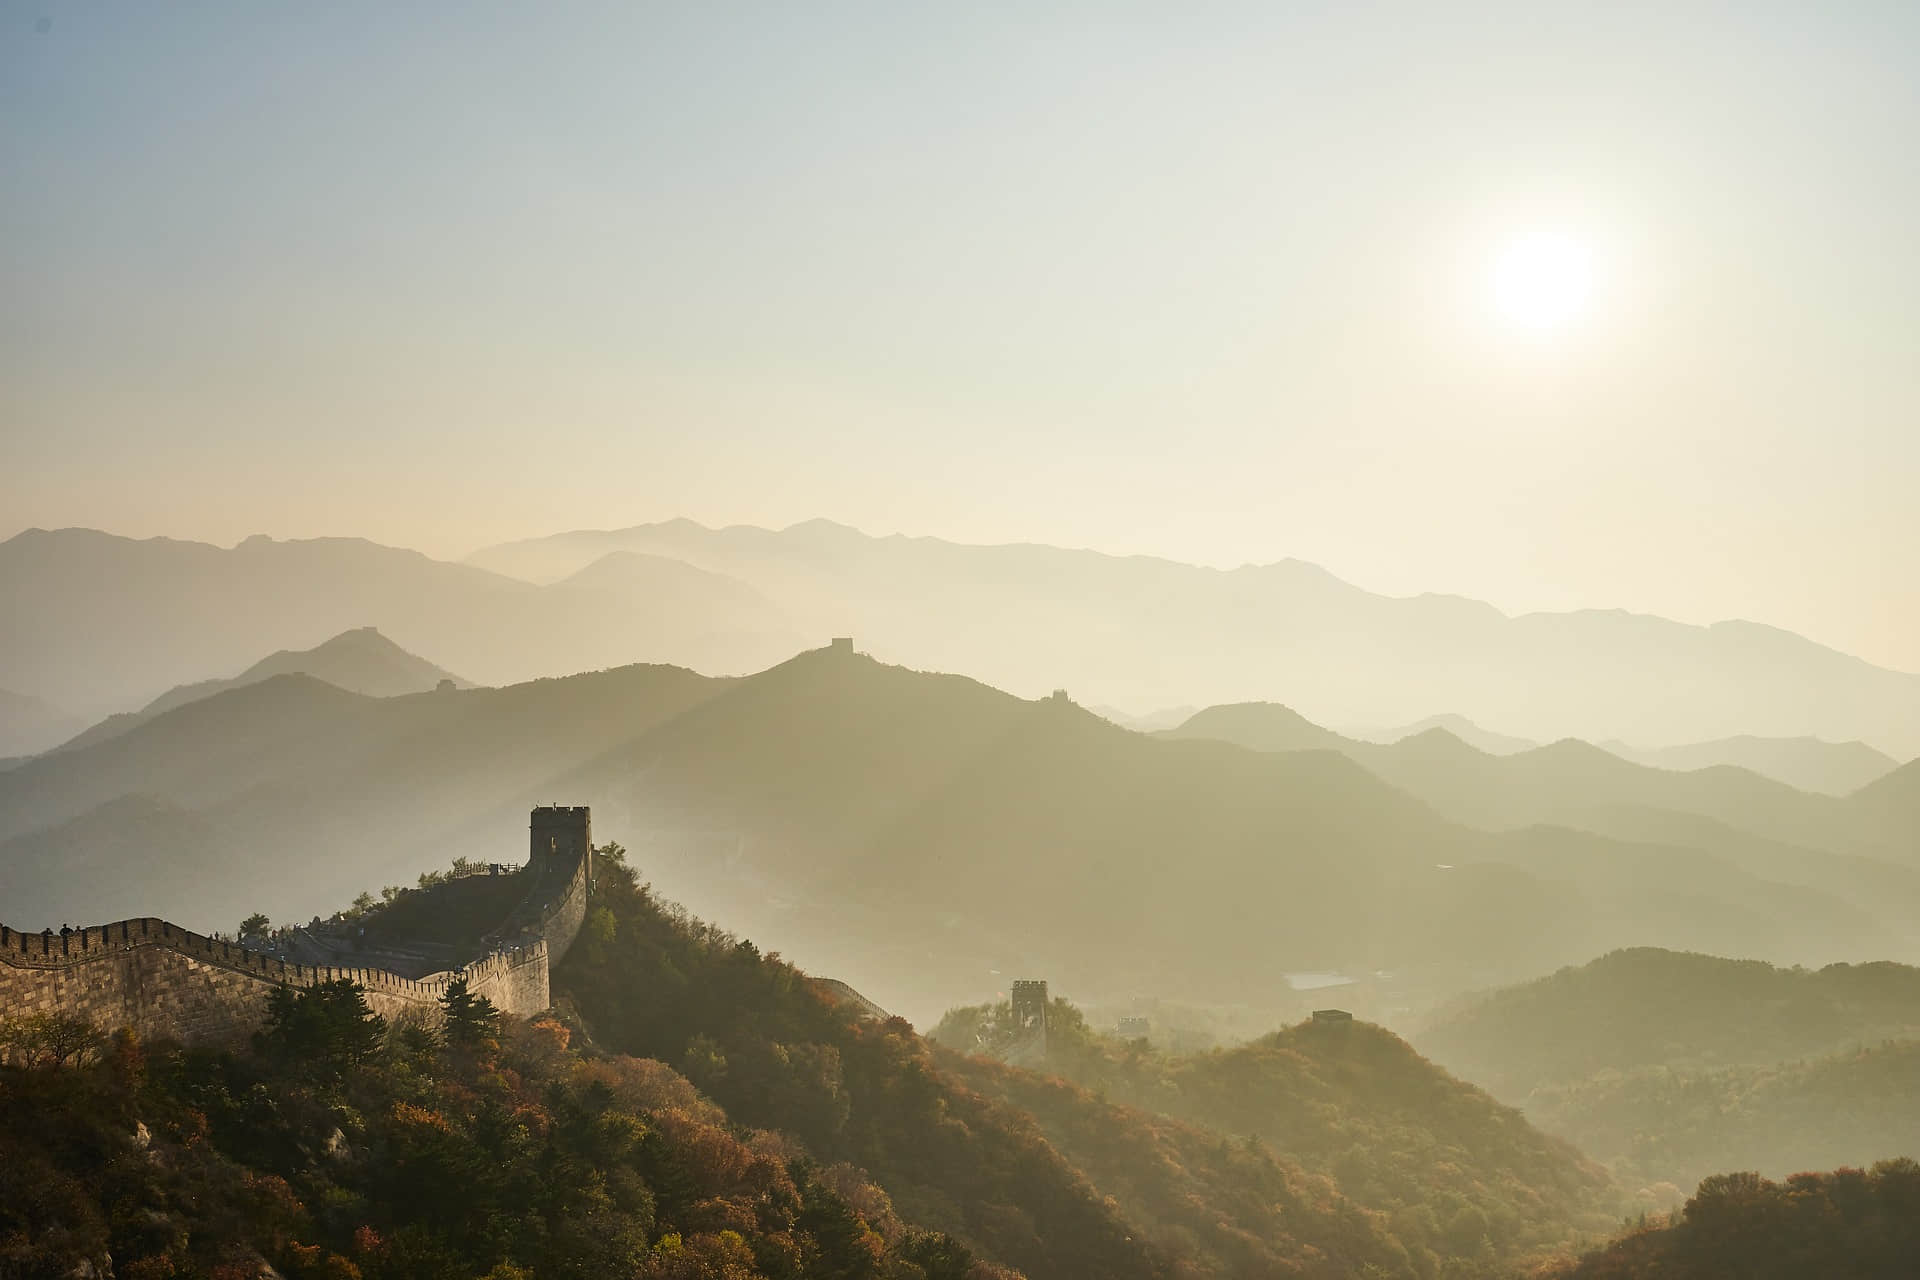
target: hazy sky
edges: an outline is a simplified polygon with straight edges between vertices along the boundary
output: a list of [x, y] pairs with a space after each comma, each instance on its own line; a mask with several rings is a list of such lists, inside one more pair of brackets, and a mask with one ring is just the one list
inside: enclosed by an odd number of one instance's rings
[[[69, 524], [214, 540], [350, 532], [453, 557], [499, 539], [672, 517], [779, 525], [810, 517], [973, 541], [1036, 540], [1226, 564], [1300, 556], [1376, 591], [1459, 591], [1514, 610], [1592, 605], [1775, 622], [1887, 664], [1920, 671], [1920, 4], [921, 4], [0, 4], [0, 531]], [[1526, 332], [1490, 304], [1503, 252], [1542, 235], [1576, 247], [1592, 296], [1552, 333]]]

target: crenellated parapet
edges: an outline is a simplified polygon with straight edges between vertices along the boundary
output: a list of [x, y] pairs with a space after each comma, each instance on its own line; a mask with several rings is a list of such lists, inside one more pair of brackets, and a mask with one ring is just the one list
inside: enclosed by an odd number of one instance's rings
[[510, 1015], [528, 1016], [549, 1006], [549, 968], [567, 952], [582, 925], [591, 884], [591, 849], [587, 810], [582, 809], [536, 810], [535, 832], [550, 839], [535, 845], [535, 875], [526, 898], [503, 926], [477, 942], [486, 953], [460, 968], [415, 978], [375, 966], [299, 964], [231, 941], [208, 937], [159, 918], [141, 917], [77, 929], [25, 933], [0, 924], [0, 1017], [49, 1012], [81, 1017], [104, 1029], [131, 1028], [144, 1037], [230, 1042], [243, 1041], [263, 1020], [268, 997], [280, 984], [308, 987], [345, 978], [365, 988], [370, 1006], [393, 1021], [434, 1021], [448, 985], [464, 975], [471, 990]]

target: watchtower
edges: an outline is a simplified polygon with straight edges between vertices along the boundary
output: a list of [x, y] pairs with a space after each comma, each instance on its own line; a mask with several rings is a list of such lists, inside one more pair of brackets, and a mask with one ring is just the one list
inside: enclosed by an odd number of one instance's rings
[[591, 849], [590, 808], [586, 806], [542, 806], [531, 810], [529, 863], [538, 867], [557, 861], [571, 862], [577, 858], [589, 856]]
[[1048, 983], [1044, 980], [1017, 980], [1012, 984], [1011, 999], [1011, 1014], [1016, 1036], [1036, 1046], [1041, 1054], [1046, 1052], [1048, 1013]]

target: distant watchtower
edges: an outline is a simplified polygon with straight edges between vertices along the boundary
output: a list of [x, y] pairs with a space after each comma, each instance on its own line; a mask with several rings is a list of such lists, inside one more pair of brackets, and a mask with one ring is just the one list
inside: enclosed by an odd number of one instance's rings
[[1035, 1048], [1041, 1056], [1045, 1056], [1047, 1045], [1048, 1001], [1048, 983], [1044, 980], [1017, 980], [1012, 984], [1011, 999], [1011, 1014], [1014, 1028], [1023, 1045]]
[[572, 862], [576, 858], [591, 856], [590, 808], [586, 806], [545, 806], [532, 809], [530, 825], [530, 864], [539, 868], [556, 861]]
[[829, 650], [837, 654], [851, 655], [854, 651], [853, 646], [853, 638], [848, 636], [837, 636], [830, 639]]

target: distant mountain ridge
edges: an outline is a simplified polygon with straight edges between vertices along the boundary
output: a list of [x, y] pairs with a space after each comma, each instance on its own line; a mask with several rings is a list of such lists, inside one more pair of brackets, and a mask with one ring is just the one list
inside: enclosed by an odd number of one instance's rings
[[[1320, 727], [1283, 704], [1244, 703], [1207, 708], [1160, 737], [1217, 739], [1261, 751], [1335, 750], [1457, 820], [1488, 829], [1516, 828], [1544, 821], [1612, 833], [1623, 824], [1634, 828], [1628, 839], [1649, 840], [1662, 815], [1692, 843], [1703, 831], [1687, 817], [1732, 828], [1756, 839], [1795, 842], [1807, 848], [1869, 853], [1912, 861], [1903, 823], [1885, 831], [1868, 802], [1849, 806], [1833, 795], [1809, 793], [1742, 766], [1719, 764], [1688, 770], [1637, 763], [1575, 738], [1497, 755], [1460, 739], [1446, 728], [1434, 727], [1388, 743], [1361, 741]], [[1883, 779], [1896, 779], [1902, 770], [1890, 770]]]
[[1787, 738], [1763, 738], [1747, 735], [1714, 741], [1652, 749], [1637, 748], [1614, 740], [1599, 744], [1606, 750], [1625, 759], [1659, 768], [1686, 771], [1726, 764], [1745, 768], [1807, 791], [1833, 795], [1848, 795], [1896, 769], [1900, 761], [1859, 741], [1836, 743], [1809, 737]]
[[965, 671], [1026, 697], [1064, 686], [1090, 705], [1162, 707], [1263, 699], [1287, 703], [1320, 724], [1406, 724], [1442, 706], [1518, 739], [1686, 743], [1745, 736], [1860, 741], [1900, 759], [1920, 755], [1920, 675], [1887, 671], [1771, 627], [1737, 621], [1701, 628], [1617, 611], [1508, 616], [1486, 604], [1450, 596], [1380, 597], [1297, 560], [1226, 570], [1033, 545], [969, 546], [927, 538], [873, 537], [821, 520], [774, 531], [676, 521], [610, 532], [583, 532], [487, 550], [458, 565], [348, 537], [285, 542], [255, 536], [230, 549], [166, 539], [132, 540], [88, 530], [29, 530], [0, 544], [0, 596], [16, 606], [0, 639], [0, 685], [94, 718], [143, 706], [172, 687], [226, 676], [266, 653], [365, 624], [481, 683], [500, 684], [644, 660], [718, 673], [756, 671], [824, 635], [857, 635], [864, 650], [917, 669]]
[[1521, 1103], [1535, 1090], [1582, 1079], [1602, 1070], [1628, 1072], [1648, 1067], [1701, 1068], [1760, 1066], [1920, 1036], [1920, 968], [1893, 963], [1839, 964], [1815, 971], [1780, 968], [1764, 962], [1650, 948], [1621, 950], [1543, 978], [1465, 999], [1412, 1039], [1418, 1050], [1501, 1099]]
[[8, 602], [7, 626], [0, 633], [0, 684], [85, 712], [90, 720], [144, 706], [176, 686], [226, 678], [269, 653], [312, 645], [314, 639], [370, 624], [407, 651], [426, 654], [479, 684], [500, 684], [647, 661], [668, 662], [717, 673], [756, 670], [800, 648], [803, 635], [765, 598], [746, 585], [670, 560], [639, 558], [617, 559], [574, 581], [541, 586], [356, 538], [284, 541], [254, 536], [231, 548], [167, 539], [133, 540], [89, 530], [27, 531], [0, 543], [0, 599]]
[[[1160, 737], [1216, 739], [1262, 751], [1336, 751], [1454, 822], [1497, 834], [1502, 860], [1551, 881], [1574, 885], [1596, 902], [1611, 902], [1636, 931], [1617, 936], [1617, 945], [1667, 945], [1684, 934], [1696, 949], [1818, 960], [1894, 955], [1913, 958], [1913, 937], [1902, 921], [1920, 914], [1920, 767], [1907, 766], [1845, 798], [1808, 793], [1732, 765], [1682, 772], [1634, 764], [1584, 742], [1567, 740], [1508, 755], [1491, 755], [1436, 727], [1387, 745], [1358, 741], [1316, 726], [1285, 706], [1239, 704], [1206, 709]], [[1719, 934], [1685, 904], [1717, 900], [1776, 923], [1778, 949], [1758, 950], [1742, 928]], [[1544, 844], [1528, 833], [1543, 825], [1567, 830], [1558, 841]], [[1848, 935], [1866, 944], [1862, 951], [1834, 944]]]
[[[1742, 768], [1802, 790], [1831, 795], [1846, 795], [1893, 771], [1901, 762], [1859, 741], [1836, 743], [1812, 737], [1768, 738], [1745, 735], [1708, 741], [1645, 749], [1613, 739], [1597, 743], [1602, 749], [1625, 760], [1657, 768], [1685, 772], [1726, 765]], [[1542, 742], [1491, 731], [1461, 715], [1441, 714], [1395, 729], [1347, 729], [1344, 736], [1386, 746], [1437, 727], [1489, 755], [1512, 755], [1540, 748]], [[1157, 724], [1152, 729], [1172, 728], [1178, 725]]]
[[372, 626], [346, 631], [305, 651], [282, 650], [266, 657], [231, 679], [205, 681], [173, 688], [137, 712], [114, 715], [60, 746], [58, 750], [73, 750], [104, 741], [179, 706], [281, 675], [307, 675], [337, 688], [374, 697], [389, 697], [435, 690], [444, 681], [459, 689], [472, 684], [394, 644]]
[[876, 655], [926, 669], [969, 671], [999, 687], [1034, 697], [1063, 684], [1095, 704], [1148, 707], [1264, 699], [1284, 702], [1321, 724], [1383, 724], [1413, 722], [1439, 705], [1533, 741], [1563, 737], [1660, 743], [1707, 741], [1740, 735], [1861, 740], [1902, 759], [1920, 755], [1920, 675], [1884, 670], [1777, 628], [1738, 620], [1697, 627], [1645, 615], [1600, 610], [1508, 616], [1488, 604], [1452, 596], [1384, 597], [1344, 583], [1319, 567], [1294, 560], [1219, 571], [1165, 560], [1031, 545], [976, 546], [899, 535], [877, 537], [817, 519], [776, 531], [744, 526], [717, 529], [677, 520], [616, 530], [580, 531], [487, 548], [467, 562], [532, 582], [558, 581], [611, 551], [626, 550], [679, 559], [752, 585], [816, 634], [853, 633]]
[[85, 726], [85, 718], [36, 696], [0, 688], [0, 767], [5, 767], [6, 758], [30, 756], [64, 740]]
[[1715, 1170], [1752, 1169], [1780, 1178], [1810, 1167], [1855, 1166], [1920, 1152], [1920, 969], [1886, 962], [1805, 969], [1642, 947], [1618, 952], [1540, 979], [1473, 997], [1434, 1017], [1414, 1042], [1429, 1057], [1524, 1109], [1530, 1119], [1637, 1181], [1670, 1181], [1686, 1187]]
[[1485, 728], [1459, 714], [1438, 714], [1396, 729], [1348, 729], [1345, 736], [1386, 746], [1437, 728], [1489, 755], [1508, 755], [1535, 749], [1544, 744], [1536, 740], [1511, 736]]
[[[1378, 752], [1442, 791], [1422, 797], [1339, 750], [1256, 752], [1227, 742], [1138, 735], [1060, 699], [1023, 700], [963, 677], [913, 671], [825, 648], [738, 680], [649, 665], [431, 696], [373, 699], [289, 674], [178, 706], [116, 738], [0, 772], [0, 894], [23, 921], [155, 911], [204, 929], [255, 909], [277, 915], [387, 879], [403, 882], [455, 855], [505, 861], [519, 852], [496, 843], [517, 808], [563, 794], [632, 834], [633, 855], [667, 891], [851, 982], [889, 1011], [963, 1003], [1004, 982], [995, 972], [1041, 972], [1090, 998], [1191, 993], [1270, 1008], [1295, 1002], [1286, 974], [1322, 970], [1372, 975], [1342, 993], [1343, 1004], [1390, 1013], [1460, 990], [1523, 977], [1618, 946], [1648, 943], [1729, 950], [1795, 962], [1916, 953], [1920, 870], [1863, 856], [1771, 843], [1709, 815], [1767, 802], [1769, 822], [1828, 822], [1845, 833], [1906, 813], [1897, 787], [1880, 807], [1807, 795], [1734, 770], [1708, 771], [1709, 788], [1585, 748], [1489, 758], [1438, 730]], [[1579, 830], [1551, 815], [1582, 816], [1554, 786], [1606, 784], [1659, 820], [1643, 832]], [[1478, 829], [1447, 810], [1511, 819]]]

